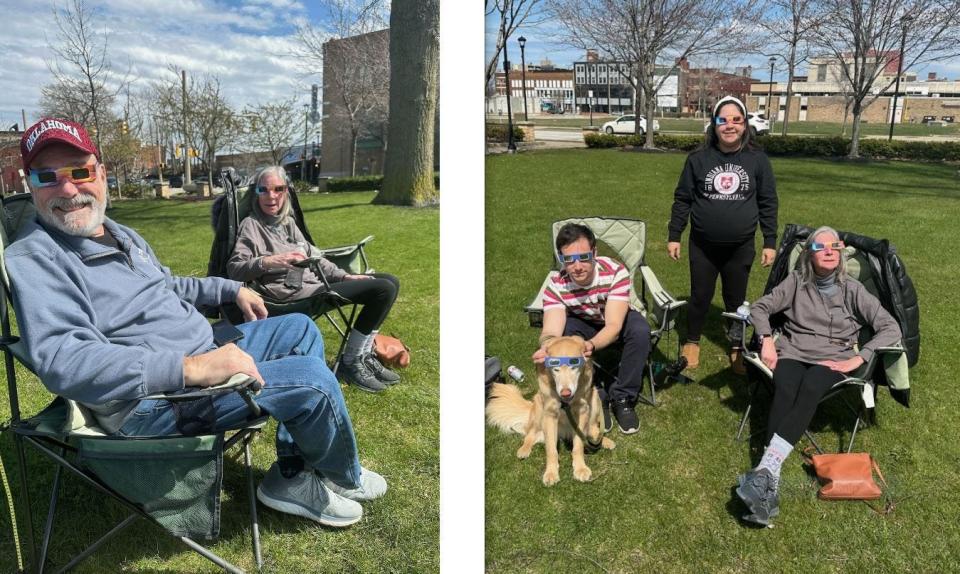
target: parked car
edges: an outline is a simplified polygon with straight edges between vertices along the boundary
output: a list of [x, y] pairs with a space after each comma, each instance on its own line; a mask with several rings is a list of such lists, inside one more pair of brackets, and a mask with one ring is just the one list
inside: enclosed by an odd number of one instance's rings
[[[635, 115], [634, 114], [623, 115], [614, 120], [605, 123], [602, 127], [602, 131], [608, 134], [634, 134], [635, 124]], [[639, 119], [639, 134], [642, 135], [646, 133], [647, 127], [647, 123], [645, 117], [641, 115]], [[654, 118], [653, 125], [653, 129], [654, 133], [659, 132], [659, 122]]]
[[118, 191], [119, 187], [118, 181], [115, 176], [107, 176], [107, 182], [108, 190], [112, 192], [113, 191]]
[[[753, 113], [748, 113], [748, 126], [751, 131], [751, 135], [755, 136], [769, 134], [770, 130], [770, 124], [763, 114]], [[704, 133], [711, 127], [712, 122], [707, 122], [704, 127]]]

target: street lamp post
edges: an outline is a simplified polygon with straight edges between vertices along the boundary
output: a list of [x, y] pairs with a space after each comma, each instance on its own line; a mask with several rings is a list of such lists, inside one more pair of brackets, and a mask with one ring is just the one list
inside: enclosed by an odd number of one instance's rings
[[906, 13], [900, 20], [902, 30], [901, 41], [895, 89], [891, 114], [888, 141], [892, 141], [894, 129], [894, 123], [896, 115], [900, 80], [902, 73], [905, 45], [905, 39], [907, 28], [913, 17]]
[[[769, 57], [770, 69], [770, 74], [769, 79], [768, 94], [767, 107], [769, 112], [772, 103], [772, 98], [773, 78], [774, 66], [777, 59], [773, 56]], [[774, 114], [769, 114], [770, 129], [772, 132], [774, 124], [775, 118]]]
[[[306, 169], [307, 153], [306, 153], [308, 142], [308, 132], [309, 110], [309, 104], [304, 104], [305, 115], [304, 130], [304, 140], [303, 149], [301, 157], [301, 174], [300, 181], [306, 181]], [[353, 153], [356, 153], [355, 149]]]
[[521, 51], [522, 77], [522, 87], [524, 111], [524, 115], [525, 121], [529, 121], [527, 106], [527, 94], [525, 76], [526, 67], [525, 64], [525, 50], [526, 38], [521, 35], [518, 39]]
[[506, 90], [508, 119], [508, 153], [515, 153], [517, 148], [514, 139], [512, 117], [511, 95], [511, 91], [509, 73], [510, 64], [509, 63], [507, 49], [507, 42], [504, 42], [503, 50], [504, 54], [503, 66], [505, 75]]

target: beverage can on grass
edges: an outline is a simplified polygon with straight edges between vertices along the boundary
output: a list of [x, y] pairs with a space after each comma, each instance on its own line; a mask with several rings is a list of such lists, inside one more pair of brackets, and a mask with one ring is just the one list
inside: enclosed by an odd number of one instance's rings
[[507, 369], [508, 375], [513, 379], [518, 382], [523, 382], [525, 375], [521, 369], [514, 365], [510, 365]]

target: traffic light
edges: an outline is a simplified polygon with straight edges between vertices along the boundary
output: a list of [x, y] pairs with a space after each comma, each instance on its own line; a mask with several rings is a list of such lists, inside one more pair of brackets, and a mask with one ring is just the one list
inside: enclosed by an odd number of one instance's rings
[[121, 126], [121, 131], [124, 136], [128, 135], [128, 125], [127, 121], [123, 120]]

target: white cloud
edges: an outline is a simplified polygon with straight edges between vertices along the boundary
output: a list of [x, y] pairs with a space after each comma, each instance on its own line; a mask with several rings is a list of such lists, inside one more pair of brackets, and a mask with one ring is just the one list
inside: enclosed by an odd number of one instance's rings
[[[230, 103], [237, 107], [299, 95], [305, 102], [309, 97], [309, 80], [289, 54], [295, 47], [292, 22], [308, 18], [303, 4], [295, 0], [240, 0], [228, 3], [223, 0], [111, 0], [97, 5], [97, 30], [107, 30], [113, 75], [118, 78], [129, 71], [135, 90], [153, 81], [170, 78], [169, 64], [187, 70], [188, 74], [210, 73], [217, 76]], [[0, 0], [0, 11], [8, 22], [16, 22], [16, 34], [0, 34], [0, 122], [9, 125], [20, 119], [20, 109], [26, 110], [28, 122], [39, 117], [40, 89], [52, 80], [45, 61], [54, 58], [47, 40], [56, 41], [48, 2], [28, 4], [11, 0]]]

